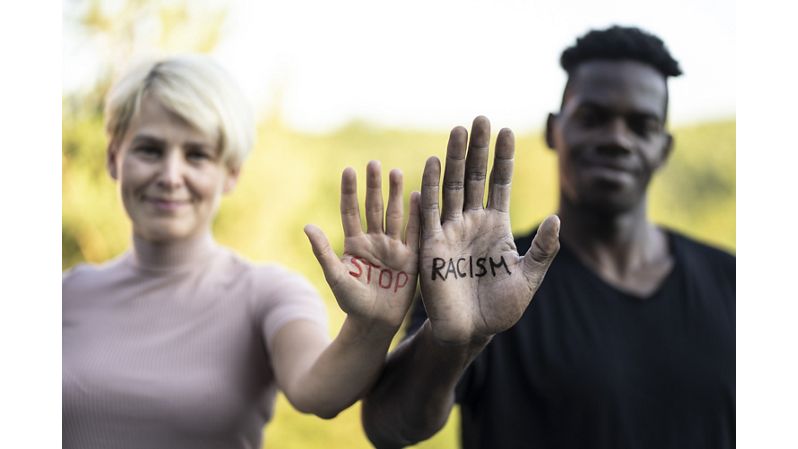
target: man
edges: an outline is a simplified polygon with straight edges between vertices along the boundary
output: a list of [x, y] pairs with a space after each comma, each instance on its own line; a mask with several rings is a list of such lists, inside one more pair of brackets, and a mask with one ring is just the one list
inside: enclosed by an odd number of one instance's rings
[[[475, 119], [464, 176], [456, 149], [465, 130], [455, 129], [450, 140], [443, 191], [443, 244], [436, 230], [437, 186], [435, 164], [428, 162], [422, 188], [421, 291], [429, 318], [418, 303], [406, 340], [391, 354], [381, 378], [364, 402], [363, 421], [368, 436], [377, 447], [399, 447], [428, 438], [443, 426], [455, 401], [461, 405], [463, 448], [732, 448], [735, 444], [735, 257], [650, 223], [645, 214], [648, 183], [669, 157], [673, 140], [665, 127], [668, 99], [667, 79], [682, 72], [659, 38], [635, 28], [614, 27], [588, 33], [562, 54], [561, 63], [568, 75], [560, 112], [548, 117], [545, 142], [558, 154], [560, 182], [559, 216], [563, 224], [557, 245], [557, 218], [548, 218], [535, 233], [519, 238], [508, 251], [509, 223], [480, 227], [479, 232], [459, 232], [452, 222], [474, 223], [470, 215], [482, 207], [479, 189], [481, 150], [487, 151], [487, 120]], [[528, 251], [519, 264], [505, 271], [500, 262], [489, 264], [495, 276], [472, 277], [473, 260], [493, 261], [503, 254], [510, 260]], [[504, 130], [498, 137], [495, 166], [512, 162], [511, 139]], [[509, 195], [510, 176], [505, 174], [502, 180], [492, 182], [488, 203]], [[519, 299], [524, 290], [515, 288], [520, 266], [528, 269], [519, 274], [529, 282], [534, 299], [528, 309]], [[464, 187], [466, 197], [480, 198], [466, 203], [459, 218], [457, 196]]]

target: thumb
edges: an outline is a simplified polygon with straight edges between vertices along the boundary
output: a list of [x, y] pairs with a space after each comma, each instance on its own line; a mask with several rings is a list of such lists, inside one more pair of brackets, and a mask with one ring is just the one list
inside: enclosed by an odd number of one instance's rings
[[560, 219], [555, 215], [549, 215], [540, 226], [527, 252], [524, 257], [524, 263], [523, 267], [524, 273], [531, 282], [535, 284], [535, 289], [540, 285], [546, 272], [554, 259], [560, 247], [559, 241]]
[[314, 225], [308, 225], [304, 226], [304, 231], [308, 238], [312, 247], [314, 254], [318, 261], [323, 271], [328, 284], [332, 287], [338, 282], [338, 276], [340, 272], [339, 267], [340, 261], [332, 249], [325, 235], [321, 229]]

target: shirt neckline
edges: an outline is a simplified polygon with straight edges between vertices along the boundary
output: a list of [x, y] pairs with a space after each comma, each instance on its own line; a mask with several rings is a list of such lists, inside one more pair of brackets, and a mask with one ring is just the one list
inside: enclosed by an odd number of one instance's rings
[[671, 268], [656, 288], [648, 295], [642, 296], [617, 287], [605, 280], [579, 259], [576, 254], [565, 242], [561, 241], [561, 247], [560, 251], [565, 253], [579, 268], [588, 273], [591, 278], [605, 289], [610, 291], [617, 295], [634, 301], [638, 303], [648, 303], [662, 295], [662, 293], [673, 281], [677, 274], [677, 268], [680, 263], [680, 252], [676, 241], [678, 237], [673, 231], [667, 228], [659, 227], [665, 234], [668, 248], [673, 258], [673, 264]]
[[152, 274], [184, 273], [205, 264], [219, 248], [210, 233], [206, 233], [197, 237], [173, 242], [164, 243], [148, 241], [137, 236], [133, 235], [131, 248], [124, 259], [127, 264], [137, 271]]

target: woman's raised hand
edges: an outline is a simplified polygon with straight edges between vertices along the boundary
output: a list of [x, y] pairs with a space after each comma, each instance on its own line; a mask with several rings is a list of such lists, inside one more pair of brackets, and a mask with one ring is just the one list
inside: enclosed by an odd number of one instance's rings
[[412, 301], [417, 285], [418, 266], [419, 208], [419, 194], [415, 191], [410, 198], [410, 211], [407, 225], [403, 237], [403, 180], [401, 172], [395, 169], [391, 171], [387, 212], [384, 207], [381, 186], [381, 170], [379, 162], [371, 161], [367, 167], [366, 214], [366, 233], [363, 232], [357, 196], [357, 184], [355, 171], [348, 167], [342, 172], [341, 191], [341, 218], [345, 237], [343, 254], [340, 258], [335, 254], [323, 232], [314, 225], [305, 226], [305, 231], [332, 291], [340, 307], [351, 318], [356, 319], [370, 328], [375, 325], [395, 331], [399, 328]]

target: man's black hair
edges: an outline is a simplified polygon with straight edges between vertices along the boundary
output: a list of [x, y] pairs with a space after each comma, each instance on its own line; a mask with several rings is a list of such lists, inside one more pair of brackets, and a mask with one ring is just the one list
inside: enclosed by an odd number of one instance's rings
[[663, 75], [666, 81], [668, 77], [675, 77], [683, 74], [679, 64], [671, 55], [660, 38], [636, 27], [624, 27], [616, 25], [603, 30], [592, 30], [576, 40], [574, 45], [565, 49], [562, 53], [560, 59], [560, 65], [568, 73], [568, 81], [563, 93], [563, 102], [570, 85], [572, 76], [577, 68], [583, 63], [596, 60], [631, 60], [650, 65]]
[[585, 62], [593, 60], [631, 60], [649, 64], [660, 72], [665, 78], [678, 76], [682, 74], [678, 61], [673, 58], [661, 39], [650, 33], [635, 27], [613, 26], [604, 30], [592, 30], [578, 39], [574, 45], [564, 50], [560, 59], [560, 65], [570, 76], [579, 65]]

